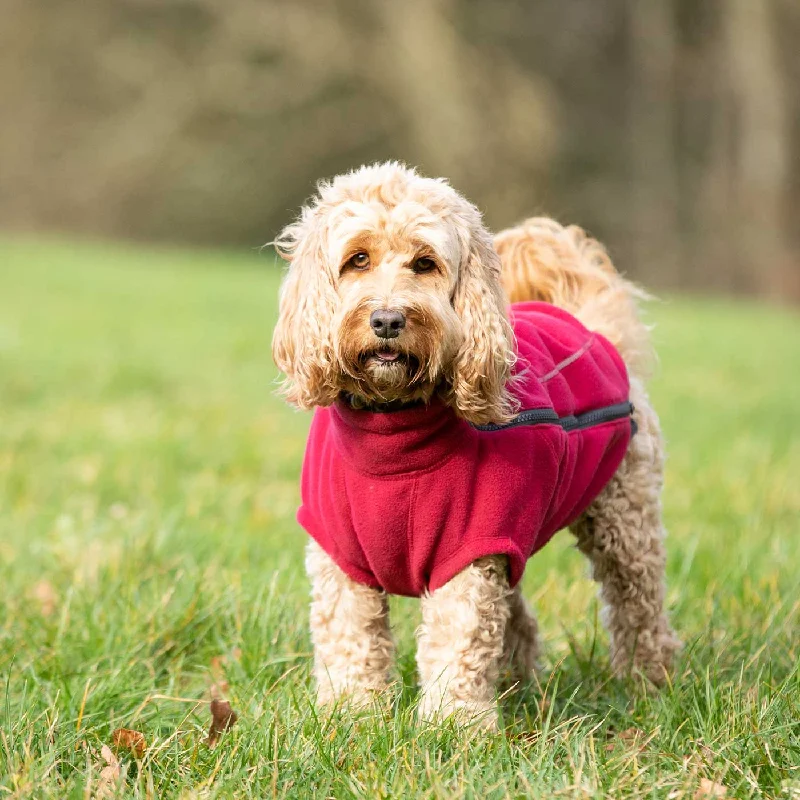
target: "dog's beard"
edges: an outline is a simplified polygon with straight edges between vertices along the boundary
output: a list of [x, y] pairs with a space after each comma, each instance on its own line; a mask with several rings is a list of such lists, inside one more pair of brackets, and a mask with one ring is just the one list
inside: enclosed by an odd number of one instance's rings
[[376, 337], [369, 326], [369, 316], [373, 308], [363, 304], [344, 315], [338, 333], [336, 350], [340, 368], [341, 391], [353, 397], [360, 406], [376, 406], [429, 400], [441, 383], [446, 381], [447, 365], [451, 362], [456, 350], [452, 327], [429, 309], [405, 308], [406, 327], [398, 338], [385, 340]]

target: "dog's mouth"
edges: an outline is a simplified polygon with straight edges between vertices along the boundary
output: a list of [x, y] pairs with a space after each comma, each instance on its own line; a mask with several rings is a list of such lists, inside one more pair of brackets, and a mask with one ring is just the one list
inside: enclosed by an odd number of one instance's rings
[[406, 364], [407, 358], [404, 354], [389, 348], [381, 348], [364, 354], [363, 359], [367, 365], [386, 366], [397, 364]]
[[382, 347], [363, 353], [360, 359], [362, 366], [373, 371], [386, 372], [387, 376], [391, 372], [399, 371], [415, 373], [419, 368], [419, 360], [414, 355], [387, 347]]

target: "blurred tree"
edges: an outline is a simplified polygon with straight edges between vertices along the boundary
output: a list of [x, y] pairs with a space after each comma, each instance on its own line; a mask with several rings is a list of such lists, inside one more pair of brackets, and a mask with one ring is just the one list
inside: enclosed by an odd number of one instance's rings
[[0, 42], [0, 219], [6, 228], [68, 230], [109, 236], [255, 246], [270, 238], [294, 213], [317, 179], [375, 159], [397, 158], [419, 165], [429, 174], [444, 175], [482, 207], [495, 228], [536, 212], [578, 221], [607, 242], [624, 270], [654, 286], [751, 291], [800, 299], [800, 235], [796, 215], [800, 193], [800, 98], [790, 88], [800, 82], [800, 4], [793, 0], [412, 0], [400, 3], [369, 0], [136, 0], [5, 0]]
[[784, 279], [789, 260], [785, 227], [788, 196], [789, 134], [787, 123], [787, 100], [779, 62], [774, 3], [747, 0], [729, 0], [725, 29], [730, 83], [736, 115], [734, 122], [739, 133], [732, 166], [734, 173], [733, 209], [735, 245], [740, 254], [739, 270], [747, 276], [747, 290], [760, 288], [777, 298], [790, 288]]
[[632, 191], [629, 199], [631, 231], [631, 261], [637, 265], [638, 275], [649, 283], [658, 283], [659, 274], [673, 275], [676, 280], [686, 280], [677, 212], [678, 206], [675, 78], [676, 38], [673, 7], [667, 2], [631, 2], [628, 7], [631, 62], [629, 89], [630, 158], [632, 178]]

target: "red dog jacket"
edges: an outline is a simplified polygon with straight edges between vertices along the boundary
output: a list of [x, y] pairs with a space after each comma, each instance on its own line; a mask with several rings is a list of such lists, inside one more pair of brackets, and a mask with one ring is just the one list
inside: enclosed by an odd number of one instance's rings
[[298, 521], [349, 577], [357, 581], [399, 595], [417, 596], [442, 586], [470, 563], [483, 556], [505, 554], [509, 561], [511, 586], [520, 581], [527, 559], [560, 529], [577, 519], [612, 477], [625, 453], [633, 431], [627, 371], [618, 353], [603, 336], [589, 331], [568, 313], [546, 303], [530, 302], [511, 305], [510, 314], [518, 345], [517, 379], [510, 386], [523, 411], [506, 425], [472, 426], [439, 401], [391, 412], [354, 411], [345, 401], [314, 412], [303, 468]]

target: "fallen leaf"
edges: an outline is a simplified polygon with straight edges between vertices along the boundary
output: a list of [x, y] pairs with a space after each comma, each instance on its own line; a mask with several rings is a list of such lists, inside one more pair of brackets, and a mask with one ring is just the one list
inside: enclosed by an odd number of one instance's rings
[[130, 729], [121, 728], [115, 730], [112, 734], [112, 741], [115, 748], [119, 750], [129, 750], [139, 759], [143, 758], [147, 747], [146, 741], [144, 736], [141, 732]]
[[613, 752], [617, 746], [617, 742], [621, 741], [627, 748], [633, 745], [638, 745], [637, 749], [640, 752], [644, 750], [644, 746], [643, 742], [645, 738], [644, 732], [637, 728], [632, 727], [617, 733], [612, 730], [608, 732], [608, 738], [618, 740], [608, 742], [605, 747], [606, 752]]
[[644, 733], [640, 729], [633, 727], [621, 731], [618, 736], [624, 743], [631, 743], [643, 738], [644, 738]]
[[31, 591], [31, 595], [34, 600], [38, 602], [41, 614], [45, 617], [51, 616], [57, 610], [58, 604], [58, 596], [54, 588], [50, 582], [46, 580], [40, 580]]
[[120, 763], [112, 751], [107, 745], [103, 745], [101, 749], [101, 755], [106, 763], [100, 773], [97, 786], [94, 797], [100, 800], [112, 797], [116, 794], [121, 775]]
[[697, 742], [697, 751], [700, 758], [705, 765], [711, 769], [713, 766], [716, 755], [713, 750], [701, 742]]
[[229, 702], [215, 698], [210, 702], [210, 708], [212, 716], [212, 720], [208, 736], [206, 742], [209, 747], [215, 747], [221, 734], [232, 727], [238, 719], [237, 715], [232, 709]]
[[702, 778], [698, 788], [693, 796], [694, 800], [704, 800], [707, 798], [725, 798], [727, 795], [727, 790], [725, 786], [705, 778]]

